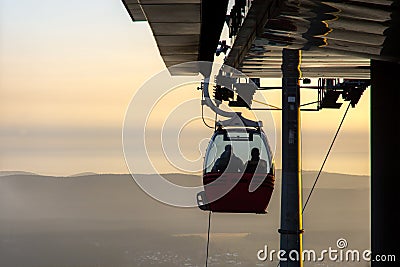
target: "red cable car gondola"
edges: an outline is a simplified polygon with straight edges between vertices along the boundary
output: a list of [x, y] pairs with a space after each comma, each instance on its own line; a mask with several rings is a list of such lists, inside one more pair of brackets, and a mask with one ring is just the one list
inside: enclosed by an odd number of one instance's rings
[[215, 131], [209, 143], [204, 161], [203, 178], [204, 191], [200, 192], [197, 196], [198, 203], [200, 209], [215, 212], [242, 213], [252, 213], [261, 214], [265, 213], [274, 189], [275, 173], [274, 164], [271, 150], [266, 136], [261, 127], [261, 122], [256, 122], [245, 119], [239, 115], [237, 118], [218, 123]]

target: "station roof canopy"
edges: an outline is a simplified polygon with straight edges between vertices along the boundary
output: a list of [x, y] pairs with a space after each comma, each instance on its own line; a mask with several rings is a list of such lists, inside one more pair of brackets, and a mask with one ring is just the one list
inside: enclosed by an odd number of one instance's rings
[[[225, 58], [225, 64], [238, 69], [251, 77], [281, 77], [281, 53], [283, 48], [302, 49], [302, 72], [305, 77], [324, 77], [369, 78], [370, 74], [369, 68], [371, 59], [400, 62], [400, 44], [397, 37], [400, 33], [400, 8], [398, 0], [349, 0], [345, 1], [329, 0], [254, 0], [248, 1], [244, 10], [245, 15], [241, 20], [237, 33], [229, 39], [231, 46]], [[223, 25], [229, 13], [227, 0], [122, 0], [133, 21], [147, 20], [151, 28], [162, 58], [167, 67], [181, 63], [200, 60], [213, 61]]]
[[123, 0], [131, 16], [134, 21], [147, 20], [150, 26], [161, 55], [167, 67], [177, 64], [189, 61], [197, 61], [199, 52], [200, 32], [201, 19], [200, 14], [201, 0]]

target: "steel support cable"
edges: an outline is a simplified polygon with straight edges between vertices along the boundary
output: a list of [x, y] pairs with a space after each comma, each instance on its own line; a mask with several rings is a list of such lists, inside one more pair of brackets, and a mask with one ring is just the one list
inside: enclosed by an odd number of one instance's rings
[[[309, 194], [308, 195], [307, 199], [303, 207], [302, 211], [303, 213], [309, 201], [317, 183], [324, 166], [327, 160], [333, 146], [335, 142], [342, 125], [350, 107], [351, 103], [349, 103], [344, 114], [336, 132], [329, 148], [323, 162], [316, 178]], [[277, 267], [281, 266], [280, 265], [280, 262], [279, 261]]]
[[351, 103], [349, 103], [341, 121], [336, 132], [329, 148], [326, 155], [322, 165], [315, 180], [310, 192], [304, 205], [302, 211], [304, 212], [305, 209], [307, 205], [314, 190], [319, 178], [325, 164], [333, 146], [336, 139], [343, 123], [346, 116], [350, 107]]

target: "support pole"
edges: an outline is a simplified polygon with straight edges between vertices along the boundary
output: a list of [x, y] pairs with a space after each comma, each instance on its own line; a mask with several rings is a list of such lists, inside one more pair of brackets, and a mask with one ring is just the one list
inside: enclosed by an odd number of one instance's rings
[[[372, 259], [371, 266], [375, 267], [386, 266], [398, 266], [400, 261], [399, 248], [399, 244], [400, 236], [398, 228], [400, 224], [399, 208], [400, 200], [399, 190], [397, 181], [399, 177], [400, 151], [400, 123], [398, 117], [400, 98], [400, 89], [398, 77], [400, 73], [400, 64], [382, 61], [371, 60], [371, 124], [370, 126], [371, 150], [371, 241]], [[388, 255], [395, 255], [395, 261], [388, 261]], [[376, 256], [381, 258], [385, 257], [386, 261], [375, 259]]]
[[280, 243], [281, 250], [285, 251], [285, 255], [279, 255], [286, 260], [280, 260], [280, 267], [294, 267], [303, 266], [302, 255], [302, 196], [301, 192], [302, 188], [301, 176], [300, 149], [300, 84], [299, 80], [301, 75], [300, 68], [300, 50], [283, 49], [282, 68], [282, 72], [283, 76], [282, 81], [282, 171], [281, 214], [281, 228], [278, 232], [281, 234]]

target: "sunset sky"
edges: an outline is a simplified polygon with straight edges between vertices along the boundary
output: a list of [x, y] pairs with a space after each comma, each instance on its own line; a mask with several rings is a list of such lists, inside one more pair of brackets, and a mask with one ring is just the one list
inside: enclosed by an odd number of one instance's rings
[[[26, 1], [0, 0], [0, 170], [20, 170], [49, 175], [69, 175], [81, 172], [114, 173], [128, 173], [122, 146], [122, 129], [126, 111], [133, 96], [147, 80], [164, 69], [164, 64], [160, 56], [150, 29], [146, 22], [132, 22], [121, 1], [117, 0], [60, 1], [54, 0]], [[354, 110], [351, 108], [325, 167], [324, 171], [369, 175], [369, 87]], [[340, 110], [323, 110], [319, 112], [302, 112], [302, 165], [304, 170], [319, 170], [347, 105], [347, 101]], [[199, 142], [212, 135], [212, 131], [196, 121], [182, 138], [182, 153], [188, 153], [188, 157], [200, 158], [204, 143], [200, 144], [200, 151], [190, 149], [198, 146]], [[181, 94], [175, 105], [191, 99], [199, 103], [201, 94], [194, 86], [188, 86]], [[276, 158], [277, 168], [280, 168], [280, 112], [273, 112], [278, 138]], [[151, 127], [162, 127], [162, 114], [172, 112], [161, 105], [154, 115]], [[272, 105], [280, 106], [280, 91], [274, 91], [263, 94]], [[179, 172], [172, 165], [161, 165], [159, 172]], [[136, 172], [147, 173], [151, 170], [140, 168], [144, 155], [137, 155], [138, 168]], [[193, 113], [201, 116], [201, 109], [200, 104], [191, 106]], [[304, 93], [303, 103], [313, 99]], [[279, 84], [279, 80], [266, 81], [262, 83]], [[143, 125], [138, 125], [138, 131], [143, 131]]]

